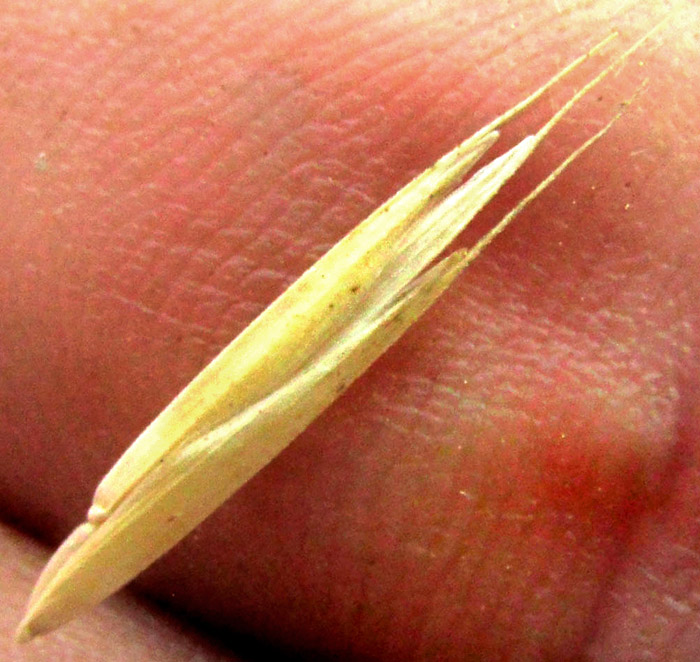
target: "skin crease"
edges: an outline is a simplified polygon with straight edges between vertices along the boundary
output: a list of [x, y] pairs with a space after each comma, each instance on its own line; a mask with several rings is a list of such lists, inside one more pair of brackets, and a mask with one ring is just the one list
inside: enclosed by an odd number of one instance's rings
[[[664, 33], [573, 113], [459, 243], [467, 245], [612, 114], [646, 76], [651, 86], [604, 139], [583, 157], [476, 262], [429, 313], [294, 444], [179, 546], [137, 580], [138, 589], [202, 623], [221, 628], [236, 650], [237, 632], [311, 659], [449, 660], [695, 660], [700, 649], [700, 469], [698, 384], [700, 167], [698, 10], [691, 3], [573, 2], [335, 2], [139, 3], [4, 3], [0, 11], [2, 104], [0, 280], [0, 507], [4, 519], [54, 545], [83, 518], [96, 483], [132, 439], [199, 369], [310, 263], [416, 172], [533, 89], [615, 27], [627, 46], [670, 9], [676, 13]], [[124, 651], [114, 652], [88, 617], [68, 625], [50, 653], [91, 650], [98, 659], [165, 659], [159, 651], [192, 645], [188, 633], [153, 637], [116, 598], [101, 608], [123, 624]], [[12, 533], [5, 532], [3, 590], [17, 619], [38, 567]], [[601, 67], [595, 60], [505, 131], [494, 155], [537, 128], [576, 86]], [[9, 659], [48, 659], [41, 645], [18, 650], [3, 641]]]

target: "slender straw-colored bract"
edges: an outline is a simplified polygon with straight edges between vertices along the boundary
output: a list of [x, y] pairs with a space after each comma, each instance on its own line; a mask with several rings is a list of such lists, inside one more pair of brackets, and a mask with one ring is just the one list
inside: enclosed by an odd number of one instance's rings
[[560, 79], [610, 41], [613, 34], [553, 77], [548, 83], [455, 148], [384, 203], [298, 279], [205, 368], [144, 431], [99, 484], [86, 520], [65, 541], [45, 568], [31, 596], [26, 615], [16, 634], [20, 641], [54, 629], [113, 593], [171, 548], [291, 442], [362, 373], [439, 297], [455, 278], [504, 227], [580, 153], [607, 131], [610, 123], [569, 156], [557, 169], [470, 250], [458, 250], [431, 267], [432, 262], [521, 166], [561, 117], [589, 90], [633, 52], [647, 35], [572, 97], [543, 128], [485, 166], [455, 189], [465, 174], [498, 138], [498, 128], [532, 103]]

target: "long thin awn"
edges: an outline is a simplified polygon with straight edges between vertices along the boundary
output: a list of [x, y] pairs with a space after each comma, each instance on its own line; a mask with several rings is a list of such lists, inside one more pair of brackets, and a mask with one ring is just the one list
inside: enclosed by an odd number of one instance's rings
[[430, 267], [434, 260], [511, 177], [574, 104], [640, 46], [659, 25], [578, 91], [543, 127], [476, 172], [461, 187], [456, 185], [497, 140], [499, 128], [537, 99], [564, 76], [607, 45], [613, 34], [562, 70], [537, 91], [471, 136], [410, 182], [334, 246], [233, 340], [166, 408], [131, 445], [98, 486], [86, 522], [77, 527], [52, 557], [38, 580], [16, 638], [22, 641], [52, 630], [109, 596], [164, 554], [277, 455], [388, 348], [393, 344], [512, 219], [580, 154], [605, 133], [620, 114], [576, 150], [472, 248], [456, 251]]

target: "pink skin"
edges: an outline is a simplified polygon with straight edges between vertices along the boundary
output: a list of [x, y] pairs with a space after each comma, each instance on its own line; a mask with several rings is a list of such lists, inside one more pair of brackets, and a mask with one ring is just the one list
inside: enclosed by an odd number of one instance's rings
[[[139, 589], [206, 622], [286, 648], [359, 660], [695, 660], [700, 650], [700, 407], [698, 400], [700, 165], [698, 8], [681, 0], [659, 46], [643, 49], [618, 78], [596, 90], [562, 126], [459, 244], [469, 243], [603, 122], [646, 76], [651, 90], [472, 266], [425, 318], [283, 454], [183, 543], [138, 580]], [[546, 3], [522, 0], [502, 3], [300, 2], [161, 2], [147, 3], [7, 3], [0, 12], [2, 105], [0, 325], [0, 506], [7, 519], [55, 544], [82, 519], [96, 483], [131, 440], [192, 376], [296, 275], [419, 169], [519, 99], [616, 26], [626, 46], [664, 14], [666, 4], [602, 1]], [[190, 635], [151, 635], [138, 608], [121, 609], [118, 599], [101, 608], [123, 624], [124, 652], [109, 652], [103, 635], [88, 639], [97, 659], [153, 659], [154, 651], [191, 646]], [[3, 589], [15, 619], [38, 562], [6, 532]], [[573, 89], [601, 67], [595, 60], [505, 131], [497, 152], [535, 129]], [[87, 646], [79, 633], [97, 627], [88, 617], [66, 626], [67, 639], [46, 639], [54, 657]], [[38, 646], [21, 659], [47, 659]]]

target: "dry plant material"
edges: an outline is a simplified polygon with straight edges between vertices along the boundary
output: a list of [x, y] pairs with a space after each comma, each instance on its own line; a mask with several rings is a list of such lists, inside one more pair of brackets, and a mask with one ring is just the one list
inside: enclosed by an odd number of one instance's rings
[[430, 267], [432, 262], [506, 183], [566, 112], [591, 88], [626, 59], [649, 35], [644, 37], [574, 95], [535, 135], [529, 136], [478, 171], [459, 187], [459, 182], [498, 138], [498, 129], [613, 38], [613, 34], [554, 76], [541, 88], [453, 149], [388, 200], [323, 256], [261, 314], [182, 391], [131, 445], [98, 486], [86, 522], [77, 527], [52, 557], [38, 580], [16, 638], [23, 641], [54, 629], [112, 594], [170, 549], [286, 447], [298, 435], [413, 324], [493, 238], [576, 157], [602, 135], [619, 115], [566, 159], [546, 179], [470, 249], [458, 250]]

